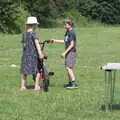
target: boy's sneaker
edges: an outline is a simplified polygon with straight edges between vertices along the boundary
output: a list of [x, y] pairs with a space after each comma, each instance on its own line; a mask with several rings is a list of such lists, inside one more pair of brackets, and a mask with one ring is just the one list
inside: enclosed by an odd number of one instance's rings
[[65, 88], [72, 89], [78, 88], [78, 84], [74, 81], [72, 81], [70, 85]]
[[64, 88], [66, 88], [72, 85], [72, 82], [67, 83], [69, 84], [64, 84]]

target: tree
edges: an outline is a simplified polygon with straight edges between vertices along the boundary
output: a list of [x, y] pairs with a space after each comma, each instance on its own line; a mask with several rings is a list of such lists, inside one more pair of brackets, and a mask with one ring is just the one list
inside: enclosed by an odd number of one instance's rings
[[101, 2], [95, 6], [91, 9], [91, 15], [93, 19], [97, 19], [102, 21], [101, 22], [109, 24], [116, 24], [120, 23], [119, 21], [120, 19], [119, 11], [110, 4], [107, 2]]
[[0, 4], [0, 17], [1, 15], [0, 20], [0, 31], [4, 32], [13, 33], [19, 33], [23, 30], [21, 29], [24, 29], [24, 23], [26, 18], [28, 14], [25, 10], [24, 12], [24, 9], [19, 6], [18, 4], [10, 2], [6, 3], [4, 3], [4, 2]]
[[90, 16], [91, 8], [92, 8], [97, 4], [95, 0], [79, 0], [77, 8], [80, 13], [84, 16], [90, 17], [88, 16]]
[[55, 4], [56, 4], [58, 13], [59, 13], [58, 16], [59, 17], [64, 17], [64, 13], [74, 10], [75, 11], [77, 11], [77, 7], [79, 2], [79, 0], [68, 0], [70, 1], [66, 0], [54, 0]]
[[53, 20], [56, 19], [57, 15], [57, 11], [55, 3], [53, 0], [30, 0], [32, 1], [26, 0], [26, 7], [30, 12], [32, 16], [36, 16], [37, 17], [39, 22], [40, 22], [40, 26], [45, 27], [51, 27], [53, 26], [55, 21]]

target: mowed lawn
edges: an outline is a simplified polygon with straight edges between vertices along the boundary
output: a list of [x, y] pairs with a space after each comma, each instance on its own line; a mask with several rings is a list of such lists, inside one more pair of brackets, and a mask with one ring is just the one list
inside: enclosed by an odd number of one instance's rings
[[[76, 32], [78, 41], [78, 51], [76, 67], [73, 69], [76, 75], [76, 79], [80, 84], [79, 89], [67, 90], [63, 88], [63, 84], [67, 82], [66, 72], [64, 68], [64, 60], [59, 57], [60, 53], [64, 51], [64, 45], [60, 44], [50, 44], [45, 46], [45, 52], [48, 57], [48, 61], [45, 61], [47, 67], [49, 71], [55, 72], [55, 75], [51, 78], [49, 90], [48, 92], [34, 91], [32, 89], [22, 92], [19, 91], [20, 85], [20, 73], [19, 71], [22, 51], [20, 41], [21, 35], [10, 35], [0, 34], [0, 120], [120, 120], [120, 109], [110, 112], [106, 112], [100, 109], [104, 102], [104, 71], [100, 70], [100, 67], [108, 62], [120, 62], [120, 27], [99, 27], [97, 28], [76, 28]], [[42, 41], [46, 39], [54, 38], [55, 39], [63, 39], [64, 29], [41, 29], [36, 31]], [[118, 70], [115, 91], [115, 97], [114, 104], [120, 104], [120, 74]], [[29, 86], [33, 85], [32, 77], [30, 75], [28, 78], [28, 84]], [[9, 66], [16, 63], [17, 67], [13, 68]]]

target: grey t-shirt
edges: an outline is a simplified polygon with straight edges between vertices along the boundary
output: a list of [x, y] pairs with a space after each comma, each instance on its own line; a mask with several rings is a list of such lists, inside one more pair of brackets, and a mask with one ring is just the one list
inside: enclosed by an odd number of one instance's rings
[[73, 39], [74, 42], [74, 46], [71, 50], [72, 52], [76, 52], [76, 35], [73, 29], [70, 31], [66, 31], [64, 39], [65, 45], [65, 49], [67, 49]]

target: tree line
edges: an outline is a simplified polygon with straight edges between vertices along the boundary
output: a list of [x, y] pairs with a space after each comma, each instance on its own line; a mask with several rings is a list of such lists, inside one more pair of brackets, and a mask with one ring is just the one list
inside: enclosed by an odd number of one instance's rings
[[59, 25], [59, 21], [58, 19], [70, 18], [76, 21], [78, 20], [80, 16], [83, 16], [88, 19], [93, 20], [97, 20], [103, 23], [108, 24], [120, 24], [120, 0], [0, 0], [0, 30], [1, 32], [16, 33], [20, 33], [24, 27], [25, 21], [27, 17], [32, 15], [37, 17], [41, 27], [56, 27]]

